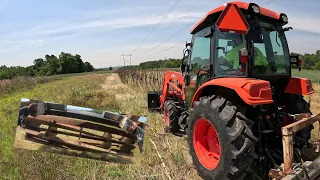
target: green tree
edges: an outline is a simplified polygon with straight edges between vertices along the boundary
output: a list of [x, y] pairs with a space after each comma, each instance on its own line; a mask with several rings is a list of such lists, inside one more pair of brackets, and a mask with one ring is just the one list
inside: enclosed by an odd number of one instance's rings
[[41, 67], [42, 69], [46, 64], [46, 62], [41, 58], [37, 58], [39, 59], [35, 59], [33, 62], [34, 64], [34, 68], [39, 71], [40, 69], [41, 71]]
[[80, 55], [76, 54], [75, 57], [76, 60], [78, 65], [78, 72], [77, 70], [78, 73], [85, 72], [85, 66], [83, 61], [82, 60]]
[[78, 72], [79, 67], [77, 59], [72, 55], [69, 53], [61, 52], [60, 56], [59, 54], [60, 64], [59, 71], [63, 74], [71, 73], [75, 73]]
[[94, 70], [94, 68], [89, 62], [85, 62], [84, 64], [85, 70], [85, 72], [90, 72]]
[[47, 76], [59, 74], [60, 60], [54, 55], [47, 55], [46, 54], [45, 59], [47, 63], [46, 62], [46, 67], [44, 68], [45, 70], [45, 75], [49, 75]]

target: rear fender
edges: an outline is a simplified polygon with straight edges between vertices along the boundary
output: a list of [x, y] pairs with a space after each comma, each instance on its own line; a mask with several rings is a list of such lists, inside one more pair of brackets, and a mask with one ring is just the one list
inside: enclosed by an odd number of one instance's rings
[[[199, 88], [194, 95], [193, 99], [192, 100], [192, 108], [193, 106], [193, 102], [198, 100], [202, 96], [205, 89], [214, 86], [218, 87], [222, 87], [234, 90], [238, 95], [246, 104], [251, 105], [256, 105], [269, 104], [273, 103], [272, 96], [272, 92], [269, 81], [260, 80], [249, 78], [218, 78], [220, 79], [215, 79], [207, 82], [200, 86]], [[216, 92], [212, 92], [213, 95]]]
[[304, 78], [295, 77], [291, 77], [289, 82], [285, 90], [285, 93], [293, 94], [304, 95], [310, 95], [314, 93], [315, 92], [312, 86], [312, 83], [310, 79]]

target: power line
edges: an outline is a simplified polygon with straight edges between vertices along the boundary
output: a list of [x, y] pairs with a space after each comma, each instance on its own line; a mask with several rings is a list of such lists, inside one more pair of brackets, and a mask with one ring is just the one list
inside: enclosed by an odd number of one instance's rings
[[144, 55], [155, 49], [160, 46], [164, 43], [168, 41], [182, 31], [192, 24], [194, 23], [190, 23], [188, 24], [174, 33], [169, 37], [157, 45], [147, 51], [143, 53], [136, 57], [139, 57]]
[[[185, 26], [174, 33], [166, 39], [157, 45], [152, 48], [148, 51], [144, 52], [146, 53], [141, 54], [138, 56], [136, 57], [144, 56], [142, 55], [146, 54], [155, 49], [164, 43], [172, 38], [185, 29], [189, 26], [193, 24], [195, 22], [191, 22], [193, 23], [190, 23]], [[152, 56], [163, 52], [171, 49], [185, 42], [186, 41], [183, 41], [168, 48], [163, 50], [150, 55], [148, 56]], [[274, 2], [278, 0], [271, 0], [269, 1], [262, 5], [264, 5], [269, 4]], [[224, 3], [227, 1], [222, 1], [215, 7], [217, 7], [222, 4], [220, 3]], [[195, 7], [194, 5], [192, 8]]]
[[161, 16], [160, 15], [167, 5], [172, 1], [174, 0], [168, 0], [166, 4], [164, 4], [166, 5], [162, 7], [162, 8], [157, 15], [157, 16]]
[[132, 54], [140, 47], [142, 43], [144, 43], [155, 30], [162, 21], [163, 23], [163, 21], [168, 15], [168, 14], [172, 12], [175, 7], [179, 4], [181, 0], [176, 0], [174, 4], [171, 7], [163, 16], [160, 20], [147, 35], [140, 43], [131, 53]]
[[[179, 33], [186, 29], [188, 27], [195, 23], [198, 20], [194, 21], [190, 23], [187, 24], [187, 25], [175, 32], [170, 36], [166, 39], [157, 45], [145, 52], [137, 56], [138, 57], [142, 56], [146, 54], [160, 46], [164, 43], [168, 41], [174, 37]], [[191, 8], [186, 11], [188, 11], [192, 9], [198, 5], [198, 4], [195, 5], [191, 7]], [[220, 2], [217, 6], [221, 5], [221, 3], [225, 2], [224, 0]], [[201, 1], [203, 0], [199, 0]]]
[[152, 56], [163, 52], [171, 49], [181, 44], [185, 43], [185, 41], [184, 41], [182, 42], [181, 42], [172, 46], [171, 46], [168, 48], [155, 53], [151, 55], [148, 56]]

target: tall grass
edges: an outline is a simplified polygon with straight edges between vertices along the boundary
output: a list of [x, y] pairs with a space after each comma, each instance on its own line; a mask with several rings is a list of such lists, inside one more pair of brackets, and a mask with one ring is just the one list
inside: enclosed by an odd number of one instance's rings
[[12, 93], [30, 89], [35, 87], [35, 86], [40, 84], [49, 82], [59, 80], [70, 77], [79, 76], [81, 76], [93, 74], [100, 74], [109, 73], [109, 71], [96, 71], [92, 72], [78, 73], [69, 74], [65, 74], [50, 76], [29, 77], [19, 76], [21, 77], [16, 77], [12, 79], [2, 80], [0, 80], [0, 97], [6, 96]]
[[57, 77], [14, 77], [16, 78], [5, 80], [0, 80], [0, 92], [1, 96], [10, 93], [20, 91], [24, 89], [32, 88], [38, 84], [49, 82], [51, 81], [61, 79]]
[[301, 69], [303, 70], [299, 71], [295, 69], [292, 70], [292, 75], [294, 76], [307, 78], [311, 80], [313, 84], [314, 83], [318, 83], [319, 85], [320, 81], [320, 71], [318, 70], [307, 70]]
[[[160, 90], [163, 82], [164, 74], [165, 70], [160, 69], [162, 70], [118, 70], [117, 72], [123, 82], [130, 85], [131, 86], [138, 86], [142, 89], [147, 90]], [[305, 70], [299, 71], [293, 68], [292, 72], [292, 76], [294, 76], [306, 78], [311, 79], [314, 84], [319, 84], [320, 82], [320, 71], [318, 70]]]
[[[84, 178], [91, 179], [95, 179], [91, 174], [98, 174], [102, 176], [105, 170], [104, 163], [91, 160], [81, 159], [53, 154], [34, 151], [18, 150], [13, 147], [19, 109], [20, 101], [22, 97], [72, 105], [94, 108], [98, 110], [117, 111], [119, 107], [117, 101], [115, 101], [114, 92], [104, 91], [101, 85], [105, 83], [105, 80], [108, 74], [102, 75], [92, 75], [64, 78], [61, 80], [45, 83], [28, 90], [18, 90], [5, 97], [0, 98], [0, 179], [80, 179]], [[18, 78], [11, 81], [18, 83], [19, 86], [24, 87], [26, 82], [35, 85], [41, 82], [46, 82], [38, 79], [30, 78]], [[11, 86], [19, 87], [16, 84]]]
[[142, 90], [160, 90], [162, 86], [164, 75], [165, 70], [119, 70], [117, 72], [123, 83], [125, 83], [131, 86], [137, 86]]

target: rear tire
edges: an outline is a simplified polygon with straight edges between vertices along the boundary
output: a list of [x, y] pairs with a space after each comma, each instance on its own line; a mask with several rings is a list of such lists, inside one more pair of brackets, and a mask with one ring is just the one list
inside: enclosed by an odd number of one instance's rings
[[[255, 151], [255, 143], [259, 140], [252, 133], [252, 127], [254, 122], [246, 118], [239, 108], [235, 106], [229, 101], [221, 97], [215, 95], [210, 97], [203, 97], [198, 101], [194, 102], [194, 108], [190, 108], [190, 115], [188, 118], [188, 141], [191, 157], [192, 155], [193, 162], [200, 176], [204, 179], [235, 180], [243, 179], [250, 170], [254, 159], [258, 157]], [[213, 146], [217, 143], [209, 144], [215, 139], [208, 140], [208, 144], [204, 143], [205, 140], [210, 138], [199, 138], [199, 134], [203, 133], [203, 130], [198, 130], [202, 126], [201, 124], [204, 119], [208, 121], [208, 126], [212, 125], [217, 135], [220, 150], [214, 150]], [[202, 152], [198, 149], [203, 149], [202, 146], [208, 150], [207, 156], [203, 152], [203, 156], [197, 157]], [[218, 161], [210, 159], [213, 156], [214, 152], [218, 152]], [[210, 133], [205, 137], [214, 137], [212, 129]]]
[[[290, 94], [289, 97], [289, 99], [286, 104], [287, 109], [290, 114], [311, 113], [310, 106], [304, 99], [302, 95], [298, 95]], [[311, 138], [311, 132], [314, 127], [312, 126], [314, 125], [310, 125], [300, 130], [296, 135], [305, 141], [306, 141], [305, 143], [301, 142], [299, 142], [304, 144], [297, 144], [297, 146], [301, 146], [302, 147], [306, 145], [307, 143]]]
[[180, 132], [180, 127], [178, 123], [179, 118], [181, 113], [178, 107], [175, 102], [176, 101], [171, 100], [167, 100], [164, 105], [164, 112], [165, 116], [166, 124], [167, 131], [169, 131], [174, 134]]

